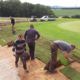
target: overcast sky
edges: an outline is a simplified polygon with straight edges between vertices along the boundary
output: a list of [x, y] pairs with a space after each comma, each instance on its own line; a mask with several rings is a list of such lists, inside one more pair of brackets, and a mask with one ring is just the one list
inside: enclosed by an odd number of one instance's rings
[[53, 6], [68, 6], [66, 7], [76, 6], [76, 7], [80, 6], [80, 0], [21, 0], [21, 2], [29, 2], [34, 4], [38, 4], [37, 3], [46, 5]]

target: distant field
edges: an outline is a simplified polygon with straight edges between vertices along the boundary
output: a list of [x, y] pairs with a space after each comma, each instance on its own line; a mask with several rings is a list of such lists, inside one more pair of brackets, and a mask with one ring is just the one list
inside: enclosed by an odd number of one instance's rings
[[69, 16], [76, 15], [80, 15], [80, 9], [53, 9], [54, 12], [56, 16], [63, 16], [68, 15]]

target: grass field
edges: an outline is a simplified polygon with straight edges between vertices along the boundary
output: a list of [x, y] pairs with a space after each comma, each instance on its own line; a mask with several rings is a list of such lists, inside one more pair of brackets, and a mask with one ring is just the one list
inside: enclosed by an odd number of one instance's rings
[[[35, 42], [37, 42], [36, 47], [36, 57], [40, 59], [42, 61], [46, 63], [47, 63], [50, 57], [50, 43], [54, 40], [64, 40], [71, 43], [75, 44], [79, 49], [80, 47], [80, 36], [79, 38], [80, 34], [80, 23], [79, 19], [57, 19], [56, 21], [46, 22], [31, 22], [17, 23], [15, 26], [17, 30], [17, 34], [16, 35], [12, 35], [11, 32], [11, 28], [10, 24], [9, 26], [6, 26], [2, 27], [2, 31], [0, 31], [0, 44], [2, 45], [6, 45], [7, 42], [11, 40], [15, 40], [16, 39], [18, 34], [23, 33], [24, 35], [24, 32], [28, 29], [30, 24], [34, 24], [35, 28], [39, 31], [41, 36], [39, 40], [37, 41]], [[63, 72], [67, 77], [70, 77], [71, 80], [77, 80], [77, 79], [74, 79], [78, 77], [79, 77], [79, 79], [78, 80], [79, 80], [80, 80], [79, 74], [80, 76], [80, 73], [74, 70], [69, 67], [68, 68], [66, 67], [62, 70], [62, 74]], [[62, 62], [62, 63], [66, 65], [67, 62], [64, 58], [62, 54], [58, 54], [58, 60], [59, 58]], [[80, 51], [76, 50], [72, 52], [74, 53], [73, 54], [78, 57], [79, 57], [80, 60]], [[70, 76], [68, 75], [68, 71], [69, 69], [69, 74], [75, 73], [76, 75], [76, 77], [72, 77], [70, 74]], [[60, 51], [59, 53], [61, 53]], [[75, 30], [77, 31], [74, 31]]]
[[[60, 27], [59, 25], [64, 24], [62, 23], [69, 22], [76, 21], [76, 22], [80, 20], [75, 19], [77, 20], [69, 19], [58, 19], [57, 21], [49, 22], [39, 22], [35, 23], [37, 22], [32, 23], [33, 25], [34, 23], [35, 28], [40, 32], [41, 36], [41, 37], [37, 42], [36, 52], [36, 56], [42, 60], [42, 61], [47, 62], [50, 56], [50, 49], [49, 51], [50, 42], [53, 40], [58, 40], [56, 39], [63, 40], [64, 40], [74, 44], [78, 47], [80, 47], [80, 36], [79, 38], [80, 33], [71, 31], [69, 31]], [[7, 27], [3, 27], [2, 31], [0, 31], [0, 44], [4, 45], [5, 44], [9, 41], [12, 40], [16, 40], [14, 39], [18, 36], [16, 35], [12, 35], [11, 32], [11, 26], [5, 26]], [[29, 24], [32, 24], [29, 22], [24, 22], [26, 23], [19, 23], [15, 25], [17, 30], [17, 34], [22, 33], [26, 32], [24, 31], [29, 28]], [[76, 55], [80, 55], [78, 53], [80, 52], [76, 52]], [[45, 59], [44, 57], [45, 55]], [[64, 28], [64, 25], [63, 26]]]
[[75, 21], [73, 22], [69, 22], [61, 23], [59, 26], [64, 29], [71, 31], [77, 32], [80, 33], [80, 21]]
[[66, 16], [64, 15], [69, 16], [76, 15], [80, 15], [80, 9], [53, 9], [53, 10], [57, 17], [58, 16]]

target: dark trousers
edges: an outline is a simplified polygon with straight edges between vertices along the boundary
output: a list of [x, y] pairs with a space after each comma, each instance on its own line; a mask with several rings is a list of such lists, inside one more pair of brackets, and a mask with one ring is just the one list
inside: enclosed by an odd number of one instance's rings
[[16, 57], [15, 64], [18, 65], [19, 58], [20, 58], [23, 64], [23, 68], [26, 70], [27, 69], [26, 62], [26, 56], [23, 54], [16, 54], [15, 59]]
[[33, 60], [35, 57], [35, 42], [31, 42], [33, 43], [28, 43], [29, 51], [31, 60]]
[[16, 33], [14, 25], [15, 25], [13, 22], [12, 27], [12, 34], [15, 34]]
[[49, 71], [50, 72], [54, 72], [54, 71], [57, 67], [61, 65], [60, 61], [57, 61], [57, 54], [58, 48], [56, 44], [53, 44], [51, 47], [51, 58], [47, 65], [46, 64], [45, 69]]

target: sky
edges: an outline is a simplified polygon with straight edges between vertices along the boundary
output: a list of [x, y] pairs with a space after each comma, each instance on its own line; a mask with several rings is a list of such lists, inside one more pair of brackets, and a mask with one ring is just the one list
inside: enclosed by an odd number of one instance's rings
[[79, 7], [80, 7], [80, 0], [21, 0], [21, 2], [29, 2], [35, 4], [39, 4], [37, 3], [50, 6], [59, 6], [72, 7], [76, 7], [74, 6]]

